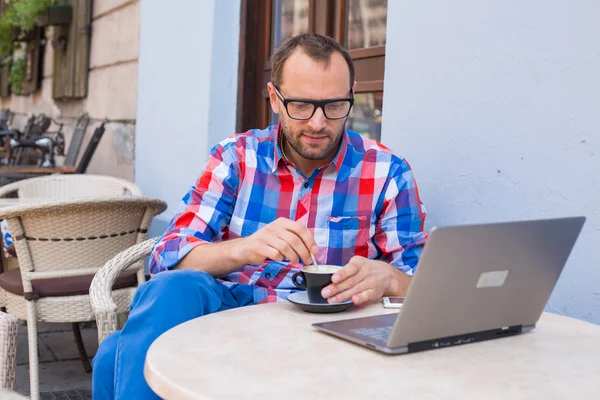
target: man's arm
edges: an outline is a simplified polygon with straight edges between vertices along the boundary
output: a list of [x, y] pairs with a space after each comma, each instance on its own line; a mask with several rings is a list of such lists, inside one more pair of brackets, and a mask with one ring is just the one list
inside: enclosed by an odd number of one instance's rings
[[243, 266], [260, 264], [268, 258], [275, 261], [282, 261], [287, 258], [292, 263], [297, 263], [302, 259], [305, 265], [311, 264], [310, 252], [316, 253], [318, 249], [312, 235], [308, 229], [299, 223], [284, 218], [280, 218], [264, 227], [249, 237], [229, 240], [217, 243], [207, 243], [194, 248], [175, 268], [180, 269], [193, 269], [206, 271], [214, 277], [221, 277], [237, 270]]
[[[214, 242], [215, 238], [227, 228], [231, 220], [237, 197], [237, 191], [240, 184], [236, 163], [245, 161], [235, 159], [231, 153], [236, 154], [235, 148], [228, 150], [219, 145], [212, 150], [205, 170], [196, 183], [183, 199], [178, 212], [171, 221], [170, 225], [153, 250], [153, 256], [150, 263], [151, 272], [155, 273], [173, 268], [203, 270], [215, 277], [221, 277], [237, 270], [243, 266], [260, 264], [267, 258], [277, 261], [287, 259], [296, 264], [301, 258], [306, 264], [310, 264], [310, 250], [317, 252], [316, 244], [309, 230], [296, 222], [281, 218], [265, 226], [249, 237]], [[236, 144], [229, 142], [229, 147]]]
[[192, 249], [173, 269], [192, 269], [206, 271], [214, 277], [218, 277], [225, 276], [237, 270], [242, 266], [245, 265], [239, 256], [236, 252], [236, 248], [243, 239], [239, 238], [215, 243], [206, 243]]
[[331, 303], [339, 302], [351, 299], [356, 304], [380, 299], [384, 295], [404, 296], [410, 284], [411, 278], [428, 235], [424, 231], [424, 222], [426, 214], [419, 197], [417, 186], [408, 163], [403, 160], [390, 172], [391, 178], [385, 191], [381, 217], [374, 236], [374, 241], [382, 251], [382, 261], [355, 256], [349, 263], [332, 277], [332, 284], [323, 289], [322, 295]]
[[[205, 169], [196, 182], [183, 198], [177, 211], [166, 231], [154, 247], [150, 264], [151, 273], [155, 273], [175, 268], [197, 248], [207, 244], [211, 245], [215, 238], [222, 234], [230, 223], [237, 196], [237, 189], [240, 182], [236, 165], [237, 160], [229, 153], [235, 153], [235, 148], [230, 151], [222, 145], [217, 145], [211, 151]], [[227, 146], [235, 146], [235, 143], [229, 142]]]
[[322, 290], [323, 297], [327, 298], [329, 303], [335, 303], [345, 301], [351, 299], [356, 304], [379, 300], [385, 295], [394, 296], [405, 296], [411, 281], [412, 277], [386, 262], [377, 260], [373, 260], [358, 256], [354, 256], [346, 266], [332, 276], [332, 284]]

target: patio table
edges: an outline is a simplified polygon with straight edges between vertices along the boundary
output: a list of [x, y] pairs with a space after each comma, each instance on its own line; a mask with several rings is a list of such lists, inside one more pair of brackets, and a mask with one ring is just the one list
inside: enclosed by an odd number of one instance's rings
[[41, 167], [35, 166], [20, 166], [0, 166], [0, 177], [7, 179], [25, 179], [38, 176], [44, 176], [57, 173], [62, 174], [71, 174], [76, 173], [76, 167], [72, 166]]
[[162, 335], [151, 345], [146, 357], [144, 374], [149, 386], [164, 399], [209, 399], [254, 398], [268, 399], [357, 398], [423, 399], [432, 398], [596, 398], [600, 392], [600, 345], [600, 326], [555, 314], [544, 313], [533, 332], [516, 336], [441, 349], [394, 356], [385, 355], [317, 331], [311, 327], [311, 323], [395, 312], [384, 308], [378, 303], [337, 314], [310, 314], [299, 310], [288, 301], [234, 309], [197, 318], [175, 327]]

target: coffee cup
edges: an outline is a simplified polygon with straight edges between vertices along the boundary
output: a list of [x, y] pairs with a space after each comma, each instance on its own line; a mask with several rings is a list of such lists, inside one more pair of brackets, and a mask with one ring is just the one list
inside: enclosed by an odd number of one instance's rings
[[[310, 303], [326, 304], [327, 300], [321, 294], [322, 289], [332, 283], [331, 279], [333, 274], [341, 269], [341, 266], [329, 265], [319, 265], [317, 269], [314, 265], [310, 265], [303, 268], [292, 276], [292, 281], [296, 287], [306, 290]], [[301, 283], [299, 280], [300, 276], [302, 279]]]

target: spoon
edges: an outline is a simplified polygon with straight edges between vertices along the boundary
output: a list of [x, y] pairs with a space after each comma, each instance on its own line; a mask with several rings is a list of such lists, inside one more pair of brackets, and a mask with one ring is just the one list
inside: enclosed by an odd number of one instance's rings
[[319, 266], [317, 262], [316, 261], [315, 257], [313, 253], [311, 253], [311, 255], [312, 261], [315, 267], [317, 273], [319, 270]]

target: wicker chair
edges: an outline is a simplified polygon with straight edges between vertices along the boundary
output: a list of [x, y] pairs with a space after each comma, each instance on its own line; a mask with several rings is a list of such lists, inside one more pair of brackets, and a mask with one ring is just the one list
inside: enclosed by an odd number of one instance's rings
[[96, 322], [98, 330], [98, 339], [99, 345], [108, 336], [113, 333], [118, 329], [118, 307], [111, 289], [120, 274], [126, 271], [134, 271], [138, 273], [143, 272], [143, 264], [141, 261], [149, 255], [158, 238], [153, 238], [137, 244], [125, 250], [118, 254], [102, 266], [95, 275], [90, 286], [90, 301], [96, 317]]
[[[0, 389], [5, 389], [14, 390], [15, 386], [16, 359], [16, 355], [18, 331], [18, 320], [15, 316], [1, 312], [0, 313]], [[0, 396], [0, 400], [4, 397]]]
[[12, 193], [17, 192], [19, 198], [45, 198], [62, 199], [78, 197], [116, 196], [126, 194], [137, 195], [141, 195], [141, 189], [132, 182], [115, 177], [99, 175], [79, 174], [66, 175], [61, 174], [47, 176], [30, 178], [5, 185], [0, 188], [0, 198], [5, 197]]
[[[146, 239], [148, 228], [153, 217], [166, 209], [166, 203], [160, 200], [136, 196], [108, 197], [43, 202], [0, 208], [0, 218], [6, 219], [14, 239], [20, 269], [0, 274], [0, 302], [10, 314], [27, 321], [29, 352], [31, 399], [39, 399], [39, 386], [37, 322], [82, 322], [94, 320], [94, 312], [90, 304], [89, 289], [93, 276], [104, 263], [122, 251]], [[137, 285], [145, 280], [142, 268], [119, 276], [112, 289], [119, 313], [127, 312]]]
[[[126, 194], [139, 196], [142, 195], [141, 189], [132, 182], [111, 176], [97, 175], [71, 174], [73, 175], [54, 174], [54, 175], [30, 178], [8, 184], [0, 187], [0, 198], [17, 195], [20, 198], [29, 198], [37, 200], [46, 199], [64, 199], [84, 197], [117, 196]], [[18, 262], [16, 257], [10, 257], [1, 259], [4, 271], [18, 268]], [[14, 252], [14, 248], [9, 248], [9, 252]]]
[[[141, 189], [133, 183], [129, 181], [109, 176], [76, 174], [70, 175], [55, 175], [26, 179], [0, 187], [0, 198], [15, 194], [21, 198], [31, 198], [39, 200], [44, 198], [53, 199], [65, 199], [77, 197], [116, 196], [124, 194], [141, 195]], [[3, 354], [0, 348], [0, 372], [5, 371], [0, 378], [0, 387], [11, 389], [14, 387], [14, 377], [16, 346], [11, 334], [17, 334], [16, 317], [4, 313], [0, 315], [0, 346], [6, 350]], [[80, 354], [86, 371], [90, 369], [89, 363], [81, 337], [79, 323], [73, 323], [73, 329]], [[17, 257], [1, 259], [5, 271], [19, 268]], [[13, 321], [15, 328], [13, 333], [12, 326]], [[12, 370], [12, 382], [10, 375]]]

